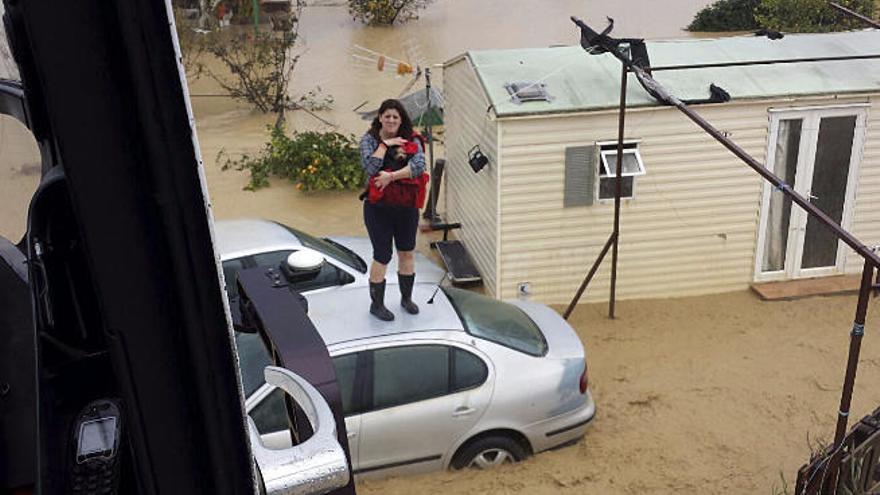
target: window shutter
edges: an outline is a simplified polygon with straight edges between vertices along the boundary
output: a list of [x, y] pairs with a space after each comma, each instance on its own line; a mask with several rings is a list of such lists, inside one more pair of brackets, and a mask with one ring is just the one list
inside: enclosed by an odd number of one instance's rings
[[565, 148], [565, 173], [564, 196], [564, 207], [588, 206], [594, 203], [594, 183], [597, 172], [597, 155], [595, 146], [577, 146]]

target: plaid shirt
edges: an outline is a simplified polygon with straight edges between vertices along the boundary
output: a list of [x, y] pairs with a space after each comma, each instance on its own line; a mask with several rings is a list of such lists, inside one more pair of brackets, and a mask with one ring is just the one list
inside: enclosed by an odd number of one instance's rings
[[[368, 177], [376, 175], [382, 167], [383, 163], [383, 159], [372, 156], [379, 145], [379, 141], [370, 133], [366, 133], [361, 139], [359, 147], [362, 165]], [[424, 154], [419, 139], [414, 139], [418, 147], [418, 152], [410, 158], [408, 164], [410, 168], [412, 177], [420, 176], [424, 171], [426, 166]]]

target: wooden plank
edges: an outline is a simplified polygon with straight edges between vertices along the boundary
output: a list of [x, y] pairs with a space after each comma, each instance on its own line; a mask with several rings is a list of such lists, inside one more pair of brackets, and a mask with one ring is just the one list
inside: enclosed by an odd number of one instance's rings
[[751, 288], [764, 300], [788, 300], [821, 295], [828, 295], [858, 293], [861, 276], [855, 275], [836, 276], [822, 277], [775, 282], [757, 283], [751, 284]]

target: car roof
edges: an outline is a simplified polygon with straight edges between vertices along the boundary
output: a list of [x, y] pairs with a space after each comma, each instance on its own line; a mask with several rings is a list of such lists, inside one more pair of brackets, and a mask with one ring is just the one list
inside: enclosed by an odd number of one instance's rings
[[215, 221], [214, 226], [217, 247], [221, 257], [225, 258], [235, 253], [253, 252], [270, 250], [275, 246], [301, 246], [299, 239], [281, 225], [271, 221], [259, 219], [236, 219], [234, 220], [221, 220]]
[[442, 290], [437, 292], [432, 304], [426, 304], [438, 286], [431, 284], [415, 284], [412, 299], [419, 306], [420, 312], [416, 315], [411, 315], [405, 312], [399, 303], [400, 294], [396, 286], [389, 286], [385, 295], [385, 306], [395, 314], [395, 319], [390, 322], [382, 321], [369, 313], [370, 300], [369, 287], [354, 287], [316, 293], [306, 295], [309, 306], [308, 314], [327, 346], [341, 343], [376, 337], [423, 331], [464, 331], [463, 325], [450, 301]]

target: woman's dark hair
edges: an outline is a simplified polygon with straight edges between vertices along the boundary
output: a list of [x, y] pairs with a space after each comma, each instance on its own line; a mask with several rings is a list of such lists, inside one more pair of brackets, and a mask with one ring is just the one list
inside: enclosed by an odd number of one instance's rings
[[412, 122], [405, 109], [398, 99], [387, 99], [381, 103], [377, 115], [373, 120], [368, 133], [377, 139], [380, 139], [379, 132], [381, 128], [380, 116], [390, 109], [395, 109], [399, 114], [401, 119], [401, 123], [398, 130], [398, 136], [408, 140], [412, 140], [413, 130]]

